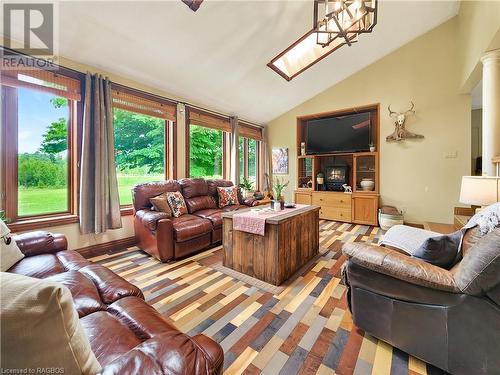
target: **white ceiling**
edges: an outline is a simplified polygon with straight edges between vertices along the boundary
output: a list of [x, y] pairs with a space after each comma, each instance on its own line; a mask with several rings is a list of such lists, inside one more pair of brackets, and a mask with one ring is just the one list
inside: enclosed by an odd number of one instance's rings
[[288, 83], [266, 66], [271, 59], [310, 29], [312, 25], [312, 1], [227, 1], [205, 0], [197, 12], [193, 12], [179, 0], [150, 2], [138, 1], [69, 1], [60, 3], [60, 55], [143, 83], [188, 99], [189, 101], [260, 123], [267, 122], [317, 94], [457, 14], [459, 1], [380, 1], [378, 23], [372, 34], [362, 35], [359, 43], [351, 47], [345, 46]]

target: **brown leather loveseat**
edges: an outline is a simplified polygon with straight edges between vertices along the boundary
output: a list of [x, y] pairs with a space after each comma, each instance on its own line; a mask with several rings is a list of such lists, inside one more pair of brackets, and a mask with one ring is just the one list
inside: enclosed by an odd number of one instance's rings
[[[59, 282], [69, 289], [82, 326], [90, 342], [91, 347], [102, 368], [102, 374], [221, 374], [224, 359], [222, 348], [211, 339], [203, 335], [187, 336], [165, 321], [155, 309], [145, 302], [141, 290], [102, 265], [91, 263], [75, 251], [67, 250], [67, 241], [63, 235], [39, 231], [13, 237], [25, 257], [9, 269], [8, 272]], [[33, 339], [44, 340], [40, 337]]]
[[348, 289], [348, 300], [354, 323], [368, 333], [412, 355], [436, 366], [452, 374], [500, 374], [500, 227], [481, 237], [477, 227], [467, 230], [463, 240], [462, 249], [463, 258], [449, 270], [441, 268], [405, 254], [396, 249], [357, 243], [343, 245], [343, 251], [348, 259], [343, 275]]
[[[178, 181], [172, 180], [146, 183], [137, 185], [133, 188], [134, 222], [135, 234], [140, 248], [163, 262], [186, 256], [221, 242], [222, 238], [222, 224], [221, 213], [246, 208], [253, 205], [255, 201], [252, 199], [244, 200], [239, 193], [239, 205], [233, 205], [218, 209], [218, 202], [217, 187], [229, 187], [234, 185], [231, 181], [221, 180], [211, 180], [186, 178]], [[162, 212], [154, 211], [150, 199], [166, 192], [178, 191], [182, 193], [189, 213], [176, 218]]]

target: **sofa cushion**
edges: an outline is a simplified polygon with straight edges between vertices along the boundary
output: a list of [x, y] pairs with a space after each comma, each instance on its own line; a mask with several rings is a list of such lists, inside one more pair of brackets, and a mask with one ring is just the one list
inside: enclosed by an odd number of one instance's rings
[[217, 207], [217, 204], [215, 200], [212, 196], [206, 195], [204, 196], [200, 196], [192, 198], [186, 198], [185, 200], [188, 210], [189, 213], [194, 213], [200, 210], [208, 209], [212, 209]]
[[412, 256], [423, 260], [429, 263], [449, 270], [459, 259], [459, 249], [463, 234], [464, 233], [460, 230], [453, 233], [428, 238], [421, 246], [412, 253]]
[[230, 187], [219, 187], [217, 188], [219, 200], [218, 198], [218, 204], [219, 208], [222, 208], [230, 205], [234, 205], [239, 204], [238, 195], [238, 191], [237, 187], [234, 186]]
[[211, 232], [213, 227], [211, 221], [194, 215], [187, 214], [177, 218], [172, 218], [172, 223], [174, 231], [175, 238], [177, 242], [181, 242], [186, 241], [191, 239]]
[[167, 214], [168, 217], [171, 217], [172, 215], [171, 209], [167, 200], [167, 193], [163, 193], [155, 197], [149, 199], [155, 211], [160, 212]]
[[204, 196], [208, 195], [208, 185], [206, 180], [201, 178], [187, 178], [179, 180], [179, 185], [180, 183], [182, 189], [182, 193], [185, 198], [192, 198], [200, 196]]
[[460, 290], [467, 294], [476, 295], [481, 295], [500, 284], [500, 227], [480, 238], [468, 251], [459, 264], [458, 271], [454, 274], [455, 280]]
[[78, 313], [79, 317], [82, 317], [91, 313], [102, 310], [106, 310], [106, 305], [102, 302], [98, 291], [93, 282], [81, 273], [77, 271], [68, 271], [46, 278], [46, 280], [57, 282], [68, 288], [71, 292], [74, 306]]
[[172, 215], [174, 217], [179, 217], [183, 215], [188, 213], [187, 207], [184, 198], [180, 192], [171, 192], [167, 193], [167, 200], [171, 209]]
[[[7, 232], [4, 236], [0, 237], [0, 271], [5, 272], [19, 261], [24, 258], [24, 254], [20, 250], [15, 241]], [[0, 231], [2, 226], [7, 227], [3, 221], [4, 220], [0, 220]]]
[[215, 228], [220, 228], [222, 225], [222, 221], [221, 212], [225, 212], [220, 209], [206, 209], [204, 210], [198, 211], [197, 210], [196, 215], [206, 219], [210, 220]]
[[181, 188], [178, 182], [174, 180], [168, 180], [166, 181], [152, 182], [141, 184], [136, 185], [132, 190], [133, 201], [134, 207], [136, 211], [147, 208], [151, 209], [152, 205], [150, 199], [163, 193], [168, 192], [181, 191]]
[[56, 255], [52, 254], [43, 254], [31, 257], [26, 257], [17, 263], [7, 271], [9, 272], [26, 276], [37, 278], [43, 278], [57, 274], [65, 271], [64, 267]]
[[165, 212], [152, 211], [148, 209], [143, 209], [145, 210], [140, 210], [136, 212], [136, 217], [140, 219], [143, 225], [149, 229], [149, 230], [154, 231], [156, 230], [158, 220], [172, 217], [171, 212], [170, 214]]
[[10, 273], [1, 273], [1, 294], [2, 342], [1, 348], [2, 368], [63, 369], [65, 374], [94, 374], [101, 369], [79, 321], [77, 312], [74, 308], [70, 291], [64, 286], [56, 282], [38, 279]]

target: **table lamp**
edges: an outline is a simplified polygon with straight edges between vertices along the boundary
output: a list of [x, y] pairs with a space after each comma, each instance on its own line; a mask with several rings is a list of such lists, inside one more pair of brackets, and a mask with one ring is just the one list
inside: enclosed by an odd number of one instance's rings
[[500, 201], [500, 177], [480, 176], [463, 176], [462, 180], [460, 196], [460, 202], [464, 204], [470, 204], [470, 205], [483, 207]]

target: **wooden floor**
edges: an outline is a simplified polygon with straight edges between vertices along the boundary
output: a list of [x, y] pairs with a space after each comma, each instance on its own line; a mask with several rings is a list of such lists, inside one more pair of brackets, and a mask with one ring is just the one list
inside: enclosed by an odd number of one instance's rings
[[90, 259], [108, 267], [143, 290], [146, 300], [182, 331], [191, 335], [204, 333], [220, 343], [225, 353], [225, 374], [358, 374], [442, 374], [443, 372], [389, 345], [370, 336], [354, 326], [346, 304], [345, 288], [340, 279], [340, 269], [345, 260], [340, 251], [342, 243], [357, 241], [376, 243], [383, 234], [379, 228], [324, 221], [320, 221], [320, 249], [330, 249], [279, 295], [274, 295], [214, 270], [210, 265], [221, 260], [223, 250], [219, 247], [171, 264], [163, 264], [136, 248], [113, 254], [95, 257]]

